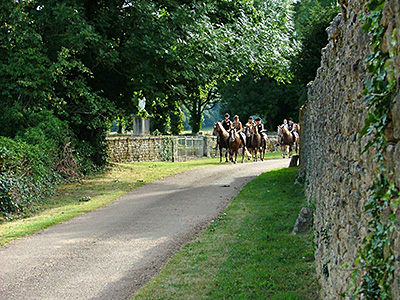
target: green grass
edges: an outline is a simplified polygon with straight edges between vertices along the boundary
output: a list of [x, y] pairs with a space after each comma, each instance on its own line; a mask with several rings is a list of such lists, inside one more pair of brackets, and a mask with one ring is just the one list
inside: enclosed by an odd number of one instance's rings
[[[218, 158], [213, 159], [202, 159], [184, 162], [175, 163], [165, 162], [142, 162], [111, 164], [107, 170], [99, 175], [87, 178], [78, 183], [64, 185], [59, 188], [54, 195], [35, 208], [36, 212], [29, 217], [0, 223], [0, 246], [19, 238], [46, 228], [52, 225], [68, 220], [106, 205], [133, 189], [158, 179], [194, 168], [216, 165], [220, 164]], [[281, 157], [279, 153], [270, 153], [265, 157], [268, 159]]]
[[135, 294], [134, 299], [236, 299], [260, 299], [293, 300], [318, 299], [319, 289], [316, 278], [312, 252], [313, 248], [310, 235], [290, 235], [301, 207], [306, 204], [302, 186], [294, 185], [297, 170], [292, 168], [268, 172], [247, 184], [227, 208], [226, 212], [216, 219], [201, 236], [182, 248], [180, 252], [170, 260], [156, 277]]

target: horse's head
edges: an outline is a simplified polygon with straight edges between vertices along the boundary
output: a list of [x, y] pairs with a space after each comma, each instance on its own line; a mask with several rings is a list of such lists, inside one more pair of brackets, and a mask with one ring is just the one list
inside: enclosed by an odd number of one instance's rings
[[282, 128], [283, 126], [282, 125], [278, 125], [277, 128], [277, 132], [278, 136], [282, 136]]
[[236, 137], [236, 129], [232, 128], [229, 132], [229, 139], [233, 142], [235, 141]]
[[258, 134], [258, 130], [257, 126], [252, 126], [251, 130], [251, 134], [254, 135]]
[[252, 133], [252, 128], [255, 126], [246, 126], [244, 131], [246, 136], [246, 137], [250, 137]]
[[213, 133], [213, 137], [214, 136], [218, 135], [218, 128], [217, 123], [214, 123], [213, 130], [212, 135]]
[[286, 127], [282, 125], [280, 125], [279, 127], [278, 125], [279, 131], [278, 133], [281, 135], [279, 136], [286, 136], [290, 135], [290, 133], [287, 127]]

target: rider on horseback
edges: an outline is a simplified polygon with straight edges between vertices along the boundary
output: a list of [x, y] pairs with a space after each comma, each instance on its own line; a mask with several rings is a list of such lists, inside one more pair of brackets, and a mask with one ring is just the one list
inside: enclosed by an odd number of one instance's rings
[[242, 141], [243, 145], [245, 149], [245, 151], [247, 151], [246, 144], [246, 137], [243, 131], [243, 127], [238, 115], [235, 115], [234, 117], [234, 121], [232, 125], [233, 128], [236, 129], [236, 133], [238, 133], [240, 138]]
[[[280, 130], [278, 128], [278, 137], [280, 138], [279, 141], [279, 145], [282, 145], [284, 140], [284, 139], [283, 135], [282, 135]], [[288, 123], [287, 119], [284, 119], [283, 124], [277, 127], [286, 128], [288, 130], [289, 130], [288, 127]]]
[[265, 141], [267, 141], [268, 137], [264, 129], [264, 125], [261, 123], [261, 119], [262, 118], [258, 117], [254, 120], [256, 121], [255, 125], [257, 128], [258, 133], [260, 134]]
[[227, 112], [225, 115], [225, 118], [221, 123], [225, 130], [230, 131], [230, 130], [232, 126], [232, 121], [228, 118], [230, 118], [230, 116]]
[[[232, 121], [228, 118], [230, 118], [230, 115], [227, 113], [226, 112], [224, 120], [221, 123], [221, 124], [225, 130], [229, 132], [231, 128], [232, 124]], [[220, 144], [220, 137], [218, 134], [217, 138], [217, 142], [216, 145], [214, 149], [217, 149], [219, 144]]]
[[290, 116], [288, 126], [289, 133], [290, 132], [293, 136], [294, 141], [295, 143], [297, 139], [298, 141], [298, 138], [297, 125], [294, 123], [292, 118]]
[[248, 119], [248, 121], [245, 125], [246, 128], [250, 128], [255, 125], [254, 124], [253, 118], [251, 115]]

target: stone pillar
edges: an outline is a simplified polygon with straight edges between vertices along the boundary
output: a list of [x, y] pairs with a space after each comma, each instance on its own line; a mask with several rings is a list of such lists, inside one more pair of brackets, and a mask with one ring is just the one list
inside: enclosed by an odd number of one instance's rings
[[139, 116], [134, 115], [133, 118], [133, 135], [136, 136], [141, 136], [150, 135], [150, 119], [148, 118], [144, 119], [139, 117]]

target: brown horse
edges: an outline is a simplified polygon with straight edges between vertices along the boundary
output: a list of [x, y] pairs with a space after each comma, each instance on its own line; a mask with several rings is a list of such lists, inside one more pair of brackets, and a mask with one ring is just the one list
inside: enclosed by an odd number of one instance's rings
[[289, 150], [289, 158], [291, 157], [292, 153], [292, 149], [294, 146], [296, 154], [298, 153], [298, 143], [299, 143], [298, 139], [296, 140], [292, 134], [291, 134], [287, 128], [282, 125], [281, 125], [279, 126], [278, 127], [278, 135], [283, 137], [282, 148], [283, 158], [285, 158], [287, 146], [288, 146]]
[[245, 148], [243, 144], [242, 140], [239, 135], [236, 131], [236, 129], [231, 129], [229, 133], [229, 153], [231, 162], [237, 163], [237, 156], [240, 148], [242, 148], [242, 163], [244, 162]]
[[266, 134], [261, 134], [262, 141], [260, 149], [260, 158], [263, 162], [265, 154], [265, 153], [267, 149], [268, 142], [268, 138], [269, 139], [267, 134], [265, 133]]
[[258, 151], [260, 154], [260, 159], [263, 160], [264, 158], [264, 151], [262, 146], [263, 144], [263, 139], [261, 135], [258, 131], [256, 126], [252, 126], [250, 127], [249, 127], [246, 133], [247, 136], [248, 148], [251, 153], [254, 153], [253, 156], [254, 161], [258, 161], [257, 160]]
[[218, 122], [214, 123], [213, 135], [219, 136], [218, 137], [218, 143], [220, 155], [220, 162], [222, 162], [222, 150], [223, 148], [227, 149], [226, 153], [225, 154], [226, 162], [228, 162], [228, 158], [227, 158], [229, 147], [229, 134], [222, 125], [221, 122]]

